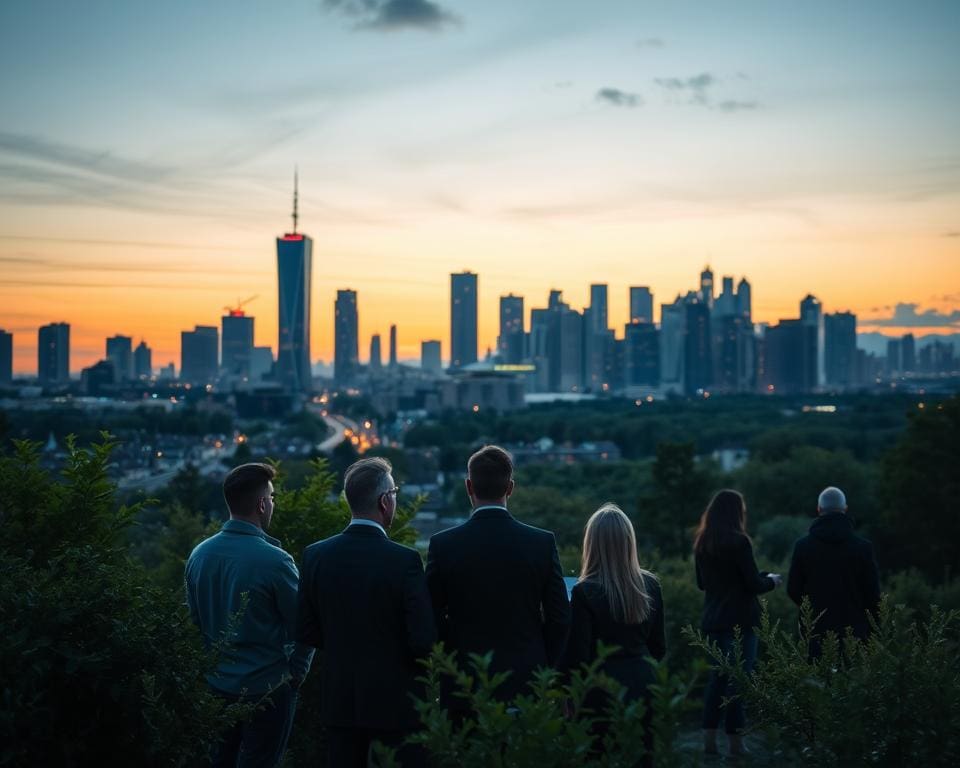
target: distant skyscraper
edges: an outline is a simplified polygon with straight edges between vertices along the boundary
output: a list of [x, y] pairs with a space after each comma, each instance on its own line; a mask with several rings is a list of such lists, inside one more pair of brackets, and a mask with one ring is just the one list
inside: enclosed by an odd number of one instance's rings
[[649, 288], [645, 286], [629, 287], [630, 323], [654, 323], [653, 310], [653, 296]]
[[221, 318], [222, 338], [222, 346], [221, 363], [225, 372], [234, 376], [249, 377], [250, 363], [254, 342], [254, 318], [246, 316], [242, 309], [234, 309]]
[[583, 314], [583, 363], [585, 380], [584, 384], [591, 391], [602, 391], [604, 383], [608, 383], [606, 372], [606, 351], [608, 336], [608, 286], [604, 284], [590, 284], [590, 306]]
[[138, 378], [150, 378], [152, 375], [152, 350], [142, 339], [134, 351], [134, 375]]
[[451, 273], [451, 353], [450, 368], [457, 369], [477, 362], [478, 338], [478, 307], [477, 300], [478, 288], [477, 275], [468, 271], [463, 273]]
[[902, 359], [902, 339], [889, 339], [887, 342], [886, 367], [887, 374], [893, 376], [903, 372]]
[[0, 386], [5, 385], [12, 384], [13, 339], [13, 334], [0, 329]]
[[660, 355], [659, 332], [652, 322], [631, 322], [624, 327], [625, 386], [635, 386], [657, 387], [660, 383]]
[[590, 284], [590, 331], [598, 333], [604, 333], [608, 328], [608, 286], [605, 284]]
[[70, 373], [69, 369], [70, 355], [70, 325], [62, 322], [40, 327], [38, 331], [38, 377], [41, 383], [55, 384], [68, 382]]
[[585, 324], [583, 315], [565, 304], [559, 311], [559, 328], [560, 332], [559, 347], [560, 356], [559, 360], [560, 392], [578, 392], [584, 389], [584, 344]]
[[219, 367], [218, 363], [219, 333], [216, 326], [198, 326], [192, 331], [181, 331], [181, 369], [180, 380], [195, 384], [204, 384], [211, 383], [216, 379]]
[[824, 350], [826, 383], [831, 386], [848, 387], [857, 384], [856, 375], [857, 349], [856, 342], [856, 315], [849, 312], [838, 312], [824, 315]]
[[116, 391], [115, 384], [119, 379], [119, 375], [116, 370], [114, 359], [101, 360], [92, 366], [81, 369], [81, 389], [87, 396], [98, 397]]
[[683, 392], [685, 384], [685, 361], [686, 311], [683, 299], [679, 297], [671, 304], [661, 304], [660, 367], [661, 384], [668, 392]]
[[901, 368], [904, 373], [912, 372], [916, 370], [916, 358], [915, 339], [912, 333], [908, 333], [903, 336], [901, 340]]
[[335, 304], [335, 318], [334, 329], [335, 333], [334, 368], [334, 378], [336, 382], [343, 384], [353, 383], [357, 374], [359, 363], [359, 345], [358, 322], [357, 293], [353, 289], [337, 290], [337, 296]]
[[748, 322], [752, 322], [752, 309], [751, 286], [744, 276], [738, 284], [736, 296], [737, 302], [737, 313]]
[[133, 361], [132, 338], [126, 336], [118, 335], [106, 339], [106, 358], [113, 363], [115, 376], [117, 381], [129, 381], [133, 376]]
[[714, 300], [714, 274], [708, 265], [700, 274], [700, 300], [708, 309], [712, 309]]
[[714, 317], [718, 318], [730, 316], [737, 314], [738, 308], [737, 301], [737, 297], [734, 291], [733, 278], [725, 275], [722, 279], [722, 289], [714, 304]]
[[795, 320], [781, 320], [777, 325], [767, 328], [763, 340], [763, 376], [761, 382], [762, 387], [777, 394], [798, 394], [812, 391], [817, 385], [816, 373], [817, 369], [817, 329], [815, 325], [794, 319]]
[[800, 319], [803, 324], [815, 329], [816, 356], [815, 360], [816, 370], [814, 387], [820, 387], [824, 385], [825, 381], [824, 338], [824, 329], [822, 309], [819, 299], [809, 294], [800, 302]]
[[523, 361], [525, 355], [524, 312], [524, 298], [510, 294], [500, 297], [500, 321], [498, 343], [498, 350], [501, 360], [508, 364], [517, 364]]
[[689, 395], [694, 395], [700, 390], [707, 390], [713, 382], [712, 346], [710, 310], [707, 304], [700, 301], [689, 301], [685, 307], [684, 366], [684, 391]]
[[436, 340], [421, 341], [421, 368], [432, 373], [440, 374], [442, 371], [441, 342]]
[[268, 346], [256, 346], [252, 349], [250, 364], [249, 380], [253, 382], [260, 382], [265, 376], [269, 376], [272, 372], [274, 361], [272, 349]]
[[[756, 342], [752, 324], [738, 314], [726, 314], [711, 320], [717, 342], [715, 346], [714, 387], [725, 392], [743, 392], [756, 390]], [[715, 306], [720, 307], [719, 298]]]
[[398, 363], [397, 352], [397, 326], [393, 323], [390, 327], [389, 336], [389, 365], [392, 369], [396, 367]]
[[372, 370], [380, 370], [382, 366], [381, 337], [378, 333], [371, 336], [369, 356], [369, 368]]
[[310, 347], [312, 264], [312, 240], [307, 236], [297, 233], [298, 210], [297, 205], [298, 196], [295, 176], [293, 219], [293, 231], [277, 239], [277, 258], [279, 301], [279, 335], [277, 369], [278, 379], [287, 389], [296, 392], [309, 392], [312, 385]]

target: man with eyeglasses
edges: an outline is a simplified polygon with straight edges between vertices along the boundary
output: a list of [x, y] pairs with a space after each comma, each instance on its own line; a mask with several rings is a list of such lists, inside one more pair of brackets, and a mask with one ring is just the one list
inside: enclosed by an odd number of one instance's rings
[[206, 647], [219, 646], [217, 667], [208, 677], [208, 683], [217, 694], [229, 701], [245, 701], [259, 704], [250, 719], [233, 725], [213, 756], [213, 766], [273, 767], [280, 763], [290, 735], [296, 703], [296, 690], [309, 669], [313, 648], [294, 645], [299, 575], [292, 557], [280, 547], [280, 542], [266, 533], [274, 513], [274, 468], [268, 464], [252, 463], [236, 466], [224, 480], [223, 491], [230, 515], [220, 532], [198, 544], [188, 559], [185, 572], [186, 597], [191, 616], [200, 629]]
[[420, 553], [390, 540], [387, 533], [396, 516], [399, 489], [392, 478], [392, 467], [388, 460], [378, 457], [359, 460], [346, 470], [343, 489], [353, 519], [342, 533], [308, 546], [304, 552], [296, 639], [322, 652], [321, 723], [326, 728], [327, 766], [366, 768], [373, 741], [398, 749], [397, 758], [405, 768], [424, 764], [422, 751], [401, 744], [418, 723], [410, 694], [419, 692], [415, 679], [421, 673], [416, 661], [429, 653], [437, 637]]

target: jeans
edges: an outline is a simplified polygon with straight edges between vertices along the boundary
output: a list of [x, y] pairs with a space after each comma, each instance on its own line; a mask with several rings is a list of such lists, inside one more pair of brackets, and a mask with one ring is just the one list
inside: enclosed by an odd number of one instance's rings
[[[714, 668], [710, 673], [705, 694], [702, 727], [711, 730], [719, 728], [723, 699], [737, 695], [735, 687], [727, 677], [721, 674]], [[744, 707], [741, 699], [738, 697], [726, 705], [724, 715], [726, 734], [739, 734], [744, 727], [745, 723]], [[742, 632], [741, 643], [741, 652], [745, 670], [750, 673], [755, 665], [758, 647], [758, 639], [752, 630]], [[726, 658], [732, 659], [734, 648], [734, 631], [707, 632], [708, 639], [717, 644]]]
[[[237, 722], [224, 734], [224, 738], [213, 754], [212, 768], [273, 768], [280, 763], [292, 730], [297, 697], [290, 685], [284, 682], [270, 693], [254, 700], [259, 702], [256, 710], [248, 720]], [[251, 700], [223, 693], [217, 694], [231, 703]]]

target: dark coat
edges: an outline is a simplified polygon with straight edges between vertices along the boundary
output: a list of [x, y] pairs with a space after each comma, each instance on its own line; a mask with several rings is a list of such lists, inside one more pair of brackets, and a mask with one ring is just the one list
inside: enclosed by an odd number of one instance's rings
[[571, 627], [562, 666], [566, 670], [572, 670], [595, 659], [598, 641], [607, 646], [616, 646], [620, 648], [604, 664], [603, 671], [622, 684], [627, 690], [627, 700], [634, 700], [641, 697], [652, 680], [652, 671], [645, 657], [650, 656], [661, 661], [666, 652], [663, 601], [659, 582], [651, 575], [644, 575], [644, 586], [651, 598], [651, 610], [647, 618], [639, 624], [626, 624], [614, 618], [605, 594], [598, 583], [591, 581], [578, 582], [573, 588], [571, 597], [572, 617]]
[[414, 679], [423, 672], [416, 660], [428, 654], [437, 638], [420, 556], [415, 550], [390, 541], [381, 530], [370, 526], [351, 525], [342, 533], [305, 548], [299, 594], [297, 640], [321, 650], [321, 723], [327, 726], [392, 731], [409, 729], [418, 722], [410, 694], [418, 691]]
[[431, 539], [427, 558], [426, 575], [440, 638], [449, 650], [457, 651], [463, 664], [468, 653], [494, 652], [491, 668], [494, 672], [509, 670], [511, 675], [499, 690], [500, 697], [509, 698], [521, 692], [537, 667], [554, 666], [560, 661], [570, 621], [570, 608], [553, 533], [517, 522], [503, 507], [478, 508], [465, 524], [436, 534]]
[[776, 583], [764, 572], [758, 571], [749, 538], [743, 535], [736, 535], [716, 551], [696, 554], [695, 561], [697, 586], [705, 592], [701, 629], [706, 632], [721, 632], [732, 631], [736, 625], [744, 630], [758, 626], [760, 618], [760, 604], [757, 596], [774, 589]]
[[791, 600], [800, 605], [804, 596], [809, 596], [815, 617], [825, 612], [815, 625], [815, 629], [819, 634], [830, 630], [843, 635], [849, 626], [857, 637], [866, 638], [870, 629], [867, 612], [876, 612], [880, 599], [879, 574], [872, 543], [854, 534], [851, 519], [844, 513], [827, 513], [817, 518], [810, 527], [808, 535], [797, 541], [794, 548], [788, 579], [787, 590]]

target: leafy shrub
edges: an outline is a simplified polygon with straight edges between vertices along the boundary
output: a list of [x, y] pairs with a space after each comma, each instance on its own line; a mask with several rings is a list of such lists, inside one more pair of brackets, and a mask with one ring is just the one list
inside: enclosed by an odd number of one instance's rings
[[[627, 702], [621, 685], [601, 672], [602, 661], [616, 649], [600, 646], [597, 660], [570, 674], [566, 681], [556, 670], [540, 669], [524, 694], [507, 703], [496, 699], [496, 691], [510, 673], [489, 674], [491, 654], [470, 656], [470, 672], [458, 667], [454, 653], [446, 653], [439, 646], [425, 662], [425, 697], [416, 702], [423, 729], [408, 740], [424, 747], [436, 768], [539, 768], [579, 768], [640, 765], [644, 752], [644, 716], [648, 705], [643, 700]], [[650, 689], [652, 765], [661, 768], [686, 764], [676, 748], [681, 714], [687, 707], [690, 683], [670, 675], [664, 664], [654, 662], [655, 680]], [[458, 705], [459, 717], [453, 717], [441, 703], [441, 690], [450, 690], [447, 681], [452, 679], [452, 694], [463, 701]], [[391, 753], [378, 750], [382, 766], [396, 766]], [[605, 693], [603, 706], [597, 705], [597, 693]]]
[[138, 508], [117, 507], [107, 470], [112, 444], [106, 435], [87, 452], [68, 442], [69, 455], [62, 482], [55, 482], [39, 465], [38, 444], [18, 442], [12, 456], [0, 458], [0, 484], [5, 490], [0, 516], [0, 566], [5, 576], [0, 602], [0, 686], [4, 692], [0, 720], [0, 765], [35, 765], [121, 764], [151, 766], [189, 765], [204, 757], [221, 731], [242, 710], [227, 706], [209, 691], [203, 675], [215, 661], [204, 650], [179, 596], [153, 585], [143, 569], [132, 562], [125, 552], [125, 530]]
[[804, 764], [822, 766], [874, 765], [879, 766], [955, 766], [960, 760], [960, 670], [956, 663], [960, 612], [931, 609], [930, 619], [921, 625], [909, 622], [905, 609], [884, 599], [870, 638], [862, 643], [850, 634], [843, 638], [827, 632], [820, 657], [810, 658], [808, 651], [814, 619], [808, 600], [802, 610], [800, 635], [784, 632], [765, 614], [759, 636], [765, 648], [752, 675], [744, 673], [741, 659], [728, 661], [716, 647], [696, 632], [689, 633], [696, 645], [707, 652], [722, 671], [733, 676], [756, 725], [775, 753]]

